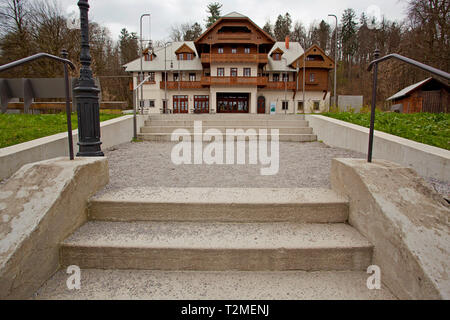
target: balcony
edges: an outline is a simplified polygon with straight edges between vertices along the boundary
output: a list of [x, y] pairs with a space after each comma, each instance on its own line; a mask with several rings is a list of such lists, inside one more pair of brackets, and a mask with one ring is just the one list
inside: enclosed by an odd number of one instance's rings
[[276, 90], [292, 90], [296, 89], [296, 81], [289, 81], [285, 83], [284, 81], [267, 81], [266, 84], [265, 89]]
[[[169, 90], [188, 89], [199, 89], [203, 87], [201, 81], [167, 81], [167, 89]], [[165, 83], [164, 81], [160, 81], [160, 89], [165, 89]]]
[[267, 77], [252, 77], [230, 76], [204, 76], [201, 81], [202, 85], [207, 86], [213, 85], [226, 86], [265, 86], [267, 82]]
[[212, 53], [214, 54], [206, 53], [201, 53], [201, 63], [224, 63], [229, 62], [234, 63], [236, 62], [251, 63], [268, 64], [268, 59], [267, 54], [263, 53], [253, 54], [225, 54]]

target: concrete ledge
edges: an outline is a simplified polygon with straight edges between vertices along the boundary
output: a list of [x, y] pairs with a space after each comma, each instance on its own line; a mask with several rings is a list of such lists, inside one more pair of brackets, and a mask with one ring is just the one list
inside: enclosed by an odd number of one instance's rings
[[87, 220], [87, 200], [109, 181], [107, 159], [103, 158], [76, 158], [73, 162], [63, 157], [25, 165], [0, 187], [0, 299], [20, 299], [27, 298], [58, 270], [59, 264], [59, 246], [62, 241]]
[[450, 210], [448, 204], [421, 178], [411, 169], [383, 160], [379, 160], [369, 163], [361, 159], [332, 159], [331, 182], [333, 190], [349, 197], [349, 223], [360, 231], [374, 246], [373, 263], [381, 267], [381, 279], [400, 299], [450, 299], [450, 281], [448, 275], [450, 268], [450, 239], [449, 218]]
[[[437, 179], [441, 181], [450, 182], [450, 151], [420, 143], [379, 131], [375, 131], [374, 137], [373, 154], [373, 158], [383, 159], [414, 168], [419, 174], [423, 176]], [[364, 127], [339, 120], [319, 115], [306, 115], [305, 117], [311, 127], [318, 138], [328, 145], [347, 149], [367, 154], [369, 129]]]
[[[64, 132], [15, 145], [0, 149], [0, 180], [7, 178], [10, 176], [25, 164], [53, 158], [63, 156], [68, 156], [68, 145], [67, 132]], [[101, 127], [101, 133], [102, 149], [106, 149], [119, 144], [131, 141], [133, 134], [133, 116], [124, 116], [99, 123]], [[73, 137], [75, 155], [78, 149], [77, 143], [78, 141], [78, 130], [73, 130]], [[138, 130], [143, 124], [146, 117], [142, 116], [137, 116], [137, 123]]]

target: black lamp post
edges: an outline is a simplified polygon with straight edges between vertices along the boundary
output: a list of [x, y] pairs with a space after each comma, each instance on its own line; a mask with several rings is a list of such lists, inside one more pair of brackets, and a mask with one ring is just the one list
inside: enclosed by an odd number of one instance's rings
[[78, 5], [80, 9], [81, 47], [80, 61], [81, 63], [80, 75], [76, 87], [73, 89], [77, 104], [78, 126], [78, 139], [79, 151], [76, 156], [105, 156], [101, 150], [100, 131], [99, 102], [99, 90], [96, 86], [92, 76], [89, 40], [89, 30], [88, 13], [89, 7], [88, 0], [79, 0]]

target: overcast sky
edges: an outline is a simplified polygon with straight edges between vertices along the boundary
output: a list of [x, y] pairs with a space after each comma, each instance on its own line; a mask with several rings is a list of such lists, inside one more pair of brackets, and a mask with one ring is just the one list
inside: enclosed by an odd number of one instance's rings
[[[405, 15], [406, 0], [269, 0], [228, 0], [224, 1], [212, 0], [115, 0], [96, 0], [90, 2], [90, 19], [108, 27], [113, 38], [117, 40], [120, 30], [125, 27], [130, 31], [139, 32], [139, 16], [144, 13], [151, 13], [151, 39], [156, 40], [168, 39], [170, 31], [170, 26], [187, 22], [193, 23], [198, 21], [204, 29], [204, 20], [206, 16], [206, 4], [216, 1], [223, 3], [222, 15], [235, 11], [246, 15], [261, 27], [269, 20], [274, 23], [278, 15], [287, 12], [291, 14], [293, 21], [300, 20], [307, 26], [314, 21], [319, 22], [323, 19], [334, 26], [334, 18], [326, 16], [330, 13], [336, 14], [340, 18], [345, 8], [353, 7], [358, 16], [364, 11], [374, 12], [378, 11], [389, 19], [403, 19]], [[63, 8], [69, 12], [78, 9], [76, 0], [59, 0]], [[148, 21], [144, 21], [144, 39], [149, 36]]]

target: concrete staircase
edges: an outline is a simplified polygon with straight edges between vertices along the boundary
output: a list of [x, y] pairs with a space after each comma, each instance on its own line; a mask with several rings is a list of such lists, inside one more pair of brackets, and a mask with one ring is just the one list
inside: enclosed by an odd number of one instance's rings
[[253, 128], [258, 135], [259, 129], [267, 129], [270, 138], [270, 129], [279, 129], [279, 141], [304, 142], [316, 141], [317, 137], [304, 119], [304, 115], [290, 115], [244, 114], [171, 114], [169, 115], [160, 114], [156, 115], [150, 115], [144, 126], [140, 130], [138, 138], [142, 140], [153, 141], [171, 141], [171, 134], [174, 130], [182, 128], [188, 130], [190, 135], [194, 134], [193, 126], [195, 121], [202, 121], [202, 131], [204, 132], [209, 129], [213, 128], [225, 133], [227, 129], [242, 129], [246, 131]]
[[[346, 223], [348, 216], [348, 202], [329, 189], [199, 188], [141, 188], [105, 193], [92, 198], [89, 207], [89, 221], [61, 244], [60, 258], [63, 268], [36, 293], [36, 298], [82, 298], [212, 299], [394, 299], [388, 290], [369, 290], [366, 286], [366, 269], [371, 263], [373, 247], [363, 236]], [[69, 291], [65, 286], [65, 267], [69, 265], [78, 265], [82, 270], [82, 290]]]

